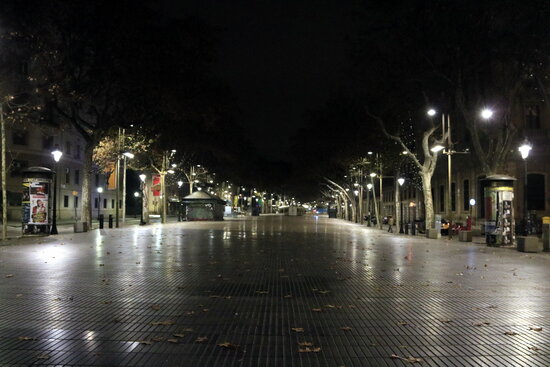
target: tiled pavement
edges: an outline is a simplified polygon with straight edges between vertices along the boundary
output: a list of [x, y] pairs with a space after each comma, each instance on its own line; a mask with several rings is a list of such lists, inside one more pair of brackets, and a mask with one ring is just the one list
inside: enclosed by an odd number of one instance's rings
[[0, 366], [58, 365], [87, 366], [405, 366], [550, 366], [550, 256], [532, 255], [478, 245], [387, 235], [382, 232], [327, 218], [270, 216], [238, 219], [215, 223], [179, 223], [72, 234], [0, 248]]

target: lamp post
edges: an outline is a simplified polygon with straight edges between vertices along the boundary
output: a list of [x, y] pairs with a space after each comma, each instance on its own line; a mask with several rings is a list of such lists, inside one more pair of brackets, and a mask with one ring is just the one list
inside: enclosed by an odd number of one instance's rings
[[53, 213], [52, 224], [50, 234], [58, 234], [58, 232], [56, 223], [57, 219], [57, 198], [58, 200], [57, 190], [58, 164], [58, 163], [61, 158], [63, 154], [59, 149], [59, 148], [56, 144], [55, 150], [51, 152], [55, 162], [55, 169], [53, 197]]
[[473, 215], [473, 211], [474, 207], [476, 204], [476, 200], [473, 198], [472, 197], [469, 201], [470, 209], [470, 228], [467, 229], [471, 231], [474, 224]]
[[375, 210], [375, 214], [377, 218], [377, 227], [378, 225], [379, 229], [382, 229], [381, 216], [378, 214], [380, 213], [379, 210], [378, 203], [376, 199], [376, 196], [374, 182], [374, 177], [376, 177], [376, 173], [372, 172], [374, 173], [370, 173], [372, 187], [373, 195], [373, 199]]
[[401, 192], [401, 188], [406, 180], [403, 178], [398, 178], [397, 181], [399, 186], [397, 187], [396, 194], [396, 202], [398, 203], [399, 207], [400, 216], [399, 221], [400, 219], [399, 228], [399, 233], [404, 233], [403, 226], [403, 213], [401, 199], [400, 200]]
[[[140, 196], [140, 193], [136, 191], [137, 192], [133, 192], [135, 193], [133, 194], [136, 200], [138, 205], [140, 204], [139, 200]], [[134, 218], [136, 218], [136, 214], [134, 210]]]
[[370, 201], [370, 192], [373, 186], [371, 182], [366, 185], [368, 190], [367, 195], [367, 211], [368, 215], [367, 226], [370, 227], [371, 227], [371, 220]]
[[98, 195], [98, 222], [100, 217], [101, 200], [101, 193], [103, 192], [103, 188], [102, 187], [98, 187], [97, 189]]
[[528, 235], [530, 231], [530, 221], [528, 209], [528, 201], [527, 197], [528, 189], [527, 164], [527, 159], [531, 150], [532, 150], [532, 146], [526, 138], [518, 149], [524, 162], [524, 221], [524, 236]]
[[183, 181], [179, 180], [177, 183], [178, 187], [178, 201], [179, 199], [178, 206], [178, 222], [181, 221], [182, 221], [182, 212], [181, 193], [181, 188], [183, 184]]
[[140, 174], [139, 177], [141, 182], [140, 186], [141, 192], [141, 199], [140, 218], [140, 225], [145, 225], [143, 209], [146, 204], [145, 189], [145, 185], [146, 175], [144, 174]]

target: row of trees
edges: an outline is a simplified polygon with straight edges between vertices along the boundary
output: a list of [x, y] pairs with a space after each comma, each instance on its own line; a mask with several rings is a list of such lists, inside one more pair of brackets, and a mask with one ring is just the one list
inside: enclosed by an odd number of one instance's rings
[[[303, 169], [334, 188], [338, 182], [343, 200], [347, 174], [352, 166], [368, 158], [367, 151], [378, 152], [384, 161], [382, 175], [397, 178], [407, 169], [414, 184], [423, 192], [427, 225], [433, 224], [433, 204], [431, 182], [439, 154], [429, 149], [448, 138], [440, 128], [441, 112], [453, 118], [453, 149], [462, 150], [469, 148], [472, 153], [471, 164], [476, 165], [484, 176], [508, 172], [510, 155], [519, 139], [518, 128], [522, 124], [523, 108], [529, 103], [548, 105], [549, 54], [550, 36], [544, 20], [550, 15], [550, 7], [546, 2], [530, 1], [519, 3], [512, 1], [496, 1], [436, 2], [414, 1], [406, 7], [396, 4], [368, 4], [356, 13], [356, 33], [352, 38], [349, 82], [338, 96], [307, 116], [308, 125], [300, 134], [298, 141], [318, 145], [331, 152], [330, 160], [320, 162], [312, 155], [302, 157]], [[492, 108], [495, 116], [487, 122], [478, 114], [484, 106]], [[433, 119], [426, 115], [427, 108], [436, 108], [439, 112]]]
[[82, 182], [82, 221], [91, 223], [91, 175], [95, 170], [108, 168], [122, 152], [118, 143], [118, 128], [125, 129], [125, 149], [141, 153], [129, 164], [136, 169], [161, 169], [164, 153], [175, 148], [178, 161], [188, 161], [188, 157], [222, 167], [226, 161], [238, 159], [241, 144], [236, 144], [240, 129], [234, 120], [237, 112], [230, 93], [210, 72], [215, 55], [216, 34], [211, 27], [193, 18], [170, 18], [145, 5], [130, 1], [111, 2], [77, 0], [52, 2], [34, 1], [3, 1], [0, 7], [1, 25], [0, 96], [7, 124], [30, 124], [78, 131], [84, 143], [84, 162]]

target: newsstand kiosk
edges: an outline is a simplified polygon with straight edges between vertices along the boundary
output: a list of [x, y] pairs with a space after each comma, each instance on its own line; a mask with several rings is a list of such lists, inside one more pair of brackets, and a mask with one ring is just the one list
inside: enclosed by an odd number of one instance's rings
[[515, 229], [513, 204], [514, 194], [514, 184], [515, 178], [504, 175], [495, 175], [484, 178], [484, 185], [485, 221], [485, 233], [487, 246], [509, 246], [514, 244], [515, 240], [514, 227]]
[[53, 203], [52, 189], [52, 180], [54, 173], [51, 169], [43, 167], [30, 167], [22, 172], [23, 177], [22, 200], [22, 235], [49, 235], [51, 223], [51, 203]]

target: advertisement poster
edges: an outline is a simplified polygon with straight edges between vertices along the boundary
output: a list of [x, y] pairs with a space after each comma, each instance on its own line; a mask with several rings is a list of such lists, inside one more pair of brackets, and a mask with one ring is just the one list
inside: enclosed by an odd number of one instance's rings
[[24, 182], [23, 184], [22, 199], [22, 222], [26, 224], [29, 223], [30, 219], [30, 183], [28, 182]]
[[49, 185], [45, 182], [31, 182], [29, 190], [30, 208], [30, 219], [28, 224], [44, 225], [49, 223], [48, 210]]
[[152, 188], [151, 188], [154, 197], [157, 197], [161, 195], [161, 176], [159, 175], [153, 175], [152, 178]]

